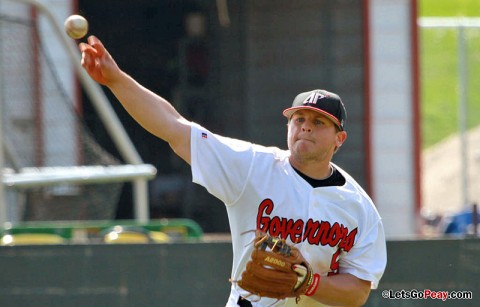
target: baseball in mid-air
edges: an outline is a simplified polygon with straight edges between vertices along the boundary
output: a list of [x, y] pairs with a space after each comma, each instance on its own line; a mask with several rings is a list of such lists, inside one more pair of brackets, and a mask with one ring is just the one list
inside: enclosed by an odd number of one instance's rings
[[80, 39], [84, 37], [88, 32], [88, 22], [83, 16], [77, 15], [71, 15], [65, 20], [64, 25], [65, 30], [68, 36], [72, 38], [73, 39]]

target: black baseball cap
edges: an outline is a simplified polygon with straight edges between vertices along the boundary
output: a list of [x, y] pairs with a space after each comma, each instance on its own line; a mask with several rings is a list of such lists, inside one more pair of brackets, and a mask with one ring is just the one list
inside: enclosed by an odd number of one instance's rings
[[296, 96], [291, 107], [284, 110], [283, 115], [290, 119], [294, 112], [301, 109], [309, 109], [320, 113], [326, 116], [336, 124], [342, 131], [345, 130], [346, 110], [341, 98], [337, 94], [320, 89], [310, 91], [301, 93]]

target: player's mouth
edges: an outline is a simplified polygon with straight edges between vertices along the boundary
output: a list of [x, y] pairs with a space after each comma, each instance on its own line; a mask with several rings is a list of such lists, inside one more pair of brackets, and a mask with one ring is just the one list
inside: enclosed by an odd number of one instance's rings
[[303, 141], [307, 142], [314, 143], [316, 142], [312, 139], [306, 138], [299, 138], [298, 137], [297, 142]]

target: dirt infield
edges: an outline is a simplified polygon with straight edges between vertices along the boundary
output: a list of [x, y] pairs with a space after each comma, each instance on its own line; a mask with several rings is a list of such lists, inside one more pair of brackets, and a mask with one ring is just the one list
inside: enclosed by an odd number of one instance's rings
[[422, 202], [423, 212], [427, 214], [440, 215], [456, 212], [465, 208], [471, 208], [471, 204], [476, 203], [480, 205], [480, 126], [469, 132], [467, 137], [468, 159], [468, 192], [469, 197], [467, 205], [463, 204], [462, 182], [461, 147], [460, 137], [457, 135], [450, 137], [437, 145], [425, 151], [422, 155]]

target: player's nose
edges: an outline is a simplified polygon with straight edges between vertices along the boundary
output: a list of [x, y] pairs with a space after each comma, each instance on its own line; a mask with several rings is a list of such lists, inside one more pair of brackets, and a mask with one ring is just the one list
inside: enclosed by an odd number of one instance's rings
[[311, 124], [306, 121], [302, 124], [302, 127], [301, 128], [303, 132], [311, 132], [312, 130]]

